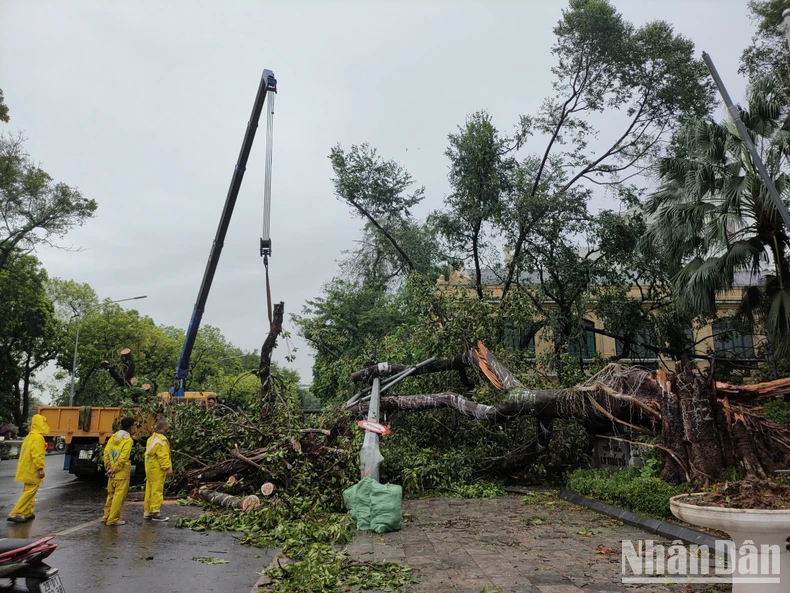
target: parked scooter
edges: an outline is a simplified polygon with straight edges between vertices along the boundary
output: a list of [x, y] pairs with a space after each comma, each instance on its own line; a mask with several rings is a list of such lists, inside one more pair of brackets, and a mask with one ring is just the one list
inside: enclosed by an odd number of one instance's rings
[[[52, 537], [46, 537], [38, 539], [18, 539], [4, 538], [0, 539], [0, 592], [7, 592], [28, 591], [32, 593], [65, 593], [57, 568], [53, 568], [41, 561], [47, 557], [56, 549], [57, 544], [49, 543]], [[18, 581], [24, 581], [25, 589], [19, 588]]]

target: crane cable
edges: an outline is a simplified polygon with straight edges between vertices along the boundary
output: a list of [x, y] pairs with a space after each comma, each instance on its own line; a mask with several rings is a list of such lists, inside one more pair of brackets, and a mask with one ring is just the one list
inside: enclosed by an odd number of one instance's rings
[[270, 233], [271, 211], [272, 144], [273, 146], [273, 125], [274, 105], [276, 94], [276, 90], [269, 90], [267, 93], [267, 121], [264, 198], [263, 223], [261, 245], [261, 253], [265, 267], [267, 310], [270, 327], [273, 321], [271, 292], [269, 274], [269, 267], [268, 258], [271, 253], [271, 240]]

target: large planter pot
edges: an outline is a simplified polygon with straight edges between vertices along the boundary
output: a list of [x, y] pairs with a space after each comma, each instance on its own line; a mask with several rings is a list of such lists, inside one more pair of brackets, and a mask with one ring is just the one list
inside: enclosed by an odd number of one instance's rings
[[[722, 531], [729, 534], [737, 551], [748, 541], [755, 545], [759, 559], [758, 567], [769, 567], [772, 559], [770, 554], [761, 554], [766, 549], [762, 546], [776, 546], [779, 551], [779, 574], [768, 572], [756, 575], [748, 570], [750, 562], [739, 562], [737, 555], [733, 564], [734, 569], [732, 589], [732, 593], [790, 593], [790, 552], [786, 551], [786, 540], [790, 534], [790, 510], [768, 510], [736, 509], [697, 505], [681, 502], [690, 495], [674, 496], [670, 501], [671, 512], [679, 519], [688, 523]], [[744, 582], [756, 578], [779, 578], [779, 583], [758, 582]], [[704, 496], [703, 492], [690, 496]]]

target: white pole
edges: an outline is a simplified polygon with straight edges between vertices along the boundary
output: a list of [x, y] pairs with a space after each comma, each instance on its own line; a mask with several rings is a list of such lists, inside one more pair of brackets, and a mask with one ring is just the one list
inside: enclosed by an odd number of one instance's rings
[[[379, 435], [371, 431], [366, 431], [364, 440], [360, 455], [360, 464], [361, 478], [369, 477], [379, 482], [379, 465], [383, 460], [379, 448]], [[372, 393], [369, 407], [368, 420], [372, 422], [378, 422], [379, 416], [380, 388], [380, 380], [377, 376], [373, 381]]]

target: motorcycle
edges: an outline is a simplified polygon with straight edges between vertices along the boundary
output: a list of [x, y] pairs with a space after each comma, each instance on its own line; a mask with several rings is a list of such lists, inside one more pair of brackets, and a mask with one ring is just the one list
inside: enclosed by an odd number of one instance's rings
[[[47, 537], [38, 539], [18, 539], [4, 538], [0, 539], [0, 592], [15, 593], [19, 591], [27, 591], [31, 593], [65, 593], [57, 568], [51, 567], [41, 561], [46, 558], [56, 549], [57, 544], [49, 543], [54, 537]], [[17, 581], [24, 579], [26, 589], [20, 589], [17, 585]], [[4, 585], [3, 581], [8, 581], [9, 585]]]

